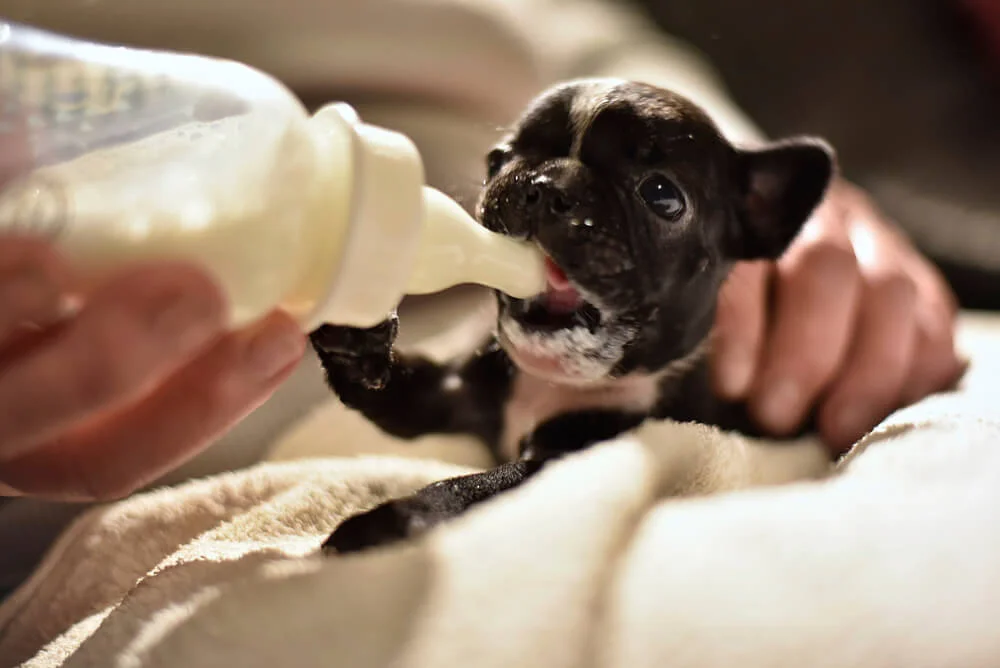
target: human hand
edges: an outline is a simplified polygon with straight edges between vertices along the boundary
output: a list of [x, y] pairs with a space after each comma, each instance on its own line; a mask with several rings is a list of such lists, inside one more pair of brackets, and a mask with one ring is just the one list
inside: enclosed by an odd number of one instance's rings
[[865, 193], [847, 182], [838, 181], [788, 251], [776, 262], [743, 263], [735, 268], [720, 296], [712, 370], [717, 391], [728, 399], [747, 401], [752, 417], [768, 432], [784, 436], [798, 427], [815, 406], [820, 435], [837, 453], [845, 450], [895, 409], [954, 385], [967, 367], [955, 352], [954, 337], [957, 306], [953, 294], [939, 273], [875, 207]]
[[[64, 500], [108, 500], [126, 495], [190, 458], [267, 398], [290, 373], [304, 351], [305, 338], [288, 315], [275, 313], [243, 331], [224, 332], [224, 299], [217, 286], [198, 269], [175, 264], [156, 264], [125, 270], [82, 295], [72, 269], [46, 242], [0, 237], [0, 495], [27, 495]], [[79, 302], [71, 317], [64, 317], [68, 298]]]

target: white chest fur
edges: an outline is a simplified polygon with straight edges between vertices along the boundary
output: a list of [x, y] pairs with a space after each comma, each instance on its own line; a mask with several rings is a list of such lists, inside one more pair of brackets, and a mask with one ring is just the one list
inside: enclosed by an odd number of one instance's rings
[[660, 376], [648, 375], [637, 375], [606, 382], [596, 386], [574, 386], [555, 383], [521, 372], [515, 378], [510, 397], [505, 408], [505, 428], [500, 442], [501, 454], [507, 462], [518, 457], [520, 440], [550, 418], [569, 412], [597, 409], [617, 409], [635, 412], [646, 412], [652, 408], [658, 397]]

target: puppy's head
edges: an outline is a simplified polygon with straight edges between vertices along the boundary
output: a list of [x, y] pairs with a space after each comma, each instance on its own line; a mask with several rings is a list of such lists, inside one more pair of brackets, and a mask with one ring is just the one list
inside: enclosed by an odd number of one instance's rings
[[834, 154], [822, 141], [796, 138], [754, 150], [738, 149], [726, 141], [702, 110], [677, 94], [647, 85], [619, 80], [583, 80], [554, 87], [532, 103], [510, 133], [488, 156], [488, 172], [477, 213], [482, 224], [491, 230], [536, 242], [548, 256], [548, 291], [525, 301], [499, 294], [499, 339], [520, 368], [557, 382], [586, 383], [637, 372], [654, 372], [694, 351], [711, 331], [719, 289], [733, 261], [778, 257], [791, 242], [823, 196], [834, 172]]

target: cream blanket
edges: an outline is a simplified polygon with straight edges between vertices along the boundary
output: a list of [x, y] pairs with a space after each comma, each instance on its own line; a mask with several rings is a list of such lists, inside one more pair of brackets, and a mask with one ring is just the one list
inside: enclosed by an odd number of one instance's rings
[[1000, 638], [994, 617], [1000, 608], [1000, 421], [985, 390], [997, 376], [995, 326], [967, 318], [963, 335], [975, 361], [964, 392], [932, 399], [892, 417], [831, 472], [814, 442], [778, 445], [753, 442], [694, 425], [658, 424], [555, 464], [521, 488], [487, 503], [417, 543], [349, 558], [321, 558], [315, 552], [324, 537], [345, 515], [466, 468], [429, 461], [397, 458], [331, 458], [276, 462], [151, 493], [88, 513], [59, 542], [35, 577], [0, 609], [0, 666], [135, 667], [279, 666], [526, 667], [592, 666], [601, 668], [811, 666], [1000, 666]]

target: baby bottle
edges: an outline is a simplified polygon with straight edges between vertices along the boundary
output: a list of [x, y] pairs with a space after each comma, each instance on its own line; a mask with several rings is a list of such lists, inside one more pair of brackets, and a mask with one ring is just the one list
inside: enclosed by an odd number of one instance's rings
[[233, 325], [246, 324], [276, 307], [291, 313], [307, 332], [325, 322], [365, 327], [379, 323], [406, 294], [431, 293], [461, 283], [480, 283], [523, 298], [544, 289], [544, 260], [537, 247], [484, 230], [451, 198], [424, 184], [423, 164], [414, 144], [404, 135], [364, 123], [346, 104], [331, 104], [311, 116], [289, 90], [268, 75], [237, 63], [212, 58], [94, 44], [0, 21], [0, 233], [39, 235], [51, 240], [91, 281], [127, 263], [153, 259], [192, 260], [211, 272], [228, 297]]

